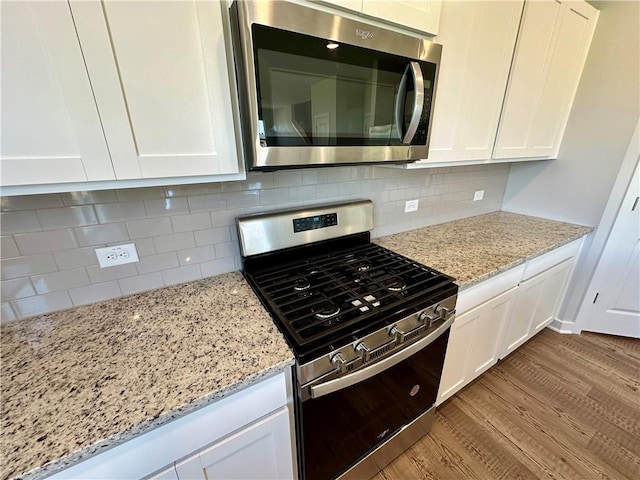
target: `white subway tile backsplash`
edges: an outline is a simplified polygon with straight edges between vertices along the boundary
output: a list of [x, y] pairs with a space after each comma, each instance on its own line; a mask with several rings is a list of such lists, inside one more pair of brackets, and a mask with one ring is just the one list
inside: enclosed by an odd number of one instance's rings
[[249, 191], [244, 191], [230, 192], [225, 194], [226, 198], [226, 202], [228, 207], [233, 209], [238, 208], [250, 207], [259, 205], [259, 190], [251, 190]]
[[2, 302], [0, 308], [1, 308], [0, 313], [0, 323], [8, 322], [17, 319], [16, 315], [10, 303], [8, 302]]
[[221, 227], [215, 227], [211, 229], [197, 231], [195, 234], [196, 245], [199, 246], [209, 245], [219, 243], [230, 241], [231, 238], [230, 229], [228, 226], [223, 226]]
[[0, 229], [3, 235], [34, 232], [42, 230], [36, 211], [17, 211], [13, 212], [3, 212], [0, 216]]
[[44, 194], [42, 195], [28, 195], [22, 196], [2, 197], [0, 201], [2, 211], [33, 210], [43, 208], [48, 208], [63, 207], [63, 202], [60, 194]]
[[134, 243], [139, 257], [148, 256], [156, 254], [155, 246], [152, 238], [146, 238], [142, 239], [136, 239]]
[[102, 245], [110, 243], [129, 241], [129, 235], [125, 223], [111, 223], [109, 224], [99, 225], [84, 227], [79, 227], [74, 230], [80, 246], [84, 247], [92, 245]]
[[[241, 269], [235, 220], [238, 216], [286, 208], [369, 197], [374, 203], [374, 237], [500, 209], [510, 166], [503, 164], [421, 170], [365, 166], [294, 170], [274, 172], [249, 172], [245, 181], [159, 187], [2, 198], [2, 275], [4, 292], [15, 298], [3, 304], [3, 315], [8, 319], [19, 318], [121, 295], [127, 295], [167, 285]], [[140, 258], [137, 263], [102, 269], [98, 268], [94, 250], [96, 246], [120, 244], [134, 242]], [[407, 199], [419, 199], [419, 211], [404, 214], [404, 204]], [[483, 202], [472, 202], [473, 191], [486, 190]]]
[[102, 223], [118, 222], [123, 221], [146, 218], [147, 216], [144, 202], [140, 201], [135, 202], [124, 202], [105, 204], [96, 204], [95, 208], [99, 222]]
[[180, 185], [170, 186], [164, 187], [166, 197], [185, 197], [191, 195], [202, 195], [207, 193], [207, 184], [191, 184], [189, 185]]
[[138, 201], [143, 200], [162, 199], [166, 197], [165, 187], [149, 187], [145, 188], [125, 189], [116, 190], [117, 195], [120, 202]]
[[12, 236], [8, 235], [0, 237], [0, 254], [1, 258], [8, 258], [15, 257], [20, 255], [18, 248]]
[[125, 264], [123, 265], [118, 265], [106, 268], [102, 268], [97, 265], [90, 266], [86, 268], [91, 283], [98, 283], [130, 277], [139, 275], [134, 264]]
[[161, 253], [194, 247], [195, 247], [194, 232], [184, 232], [182, 233], [172, 234], [153, 238], [156, 252]]
[[167, 252], [165, 253], [157, 254], [145, 257], [140, 257], [140, 261], [135, 264], [136, 268], [140, 274], [143, 274], [160, 271], [167, 269], [175, 268], [179, 266], [177, 252]]
[[227, 258], [219, 259], [207, 262], [200, 264], [201, 269], [203, 278], [218, 275], [236, 270], [235, 262], [233, 257], [229, 257]]
[[278, 188], [282, 187], [286, 187], [302, 185], [302, 170], [282, 170], [274, 172], [274, 187]]
[[129, 295], [141, 292], [158, 288], [164, 286], [164, 281], [161, 272], [156, 272], [147, 274], [139, 275], [118, 280], [121, 291], [123, 295]]
[[289, 200], [289, 188], [275, 188], [268, 190], [261, 190], [260, 193], [259, 204], [264, 206], [267, 205], [273, 205], [288, 202]]
[[0, 295], [3, 301], [7, 301], [36, 295], [36, 292], [33, 287], [29, 278], [17, 278], [19, 279], [7, 280], [3, 280], [0, 284]]
[[57, 271], [58, 269], [52, 253], [44, 253], [42, 254], [16, 257], [2, 260], [2, 279], [8, 279], [24, 277], [31, 275], [39, 274]]
[[98, 190], [96, 191], [85, 191], [64, 193], [60, 194], [64, 205], [72, 206], [73, 205], [90, 205], [102, 203], [114, 203], [119, 201], [115, 190]]
[[195, 264], [193, 265], [189, 265], [173, 269], [161, 271], [165, 286], [179, 284], [203, 278], [199, 264]]
[[73, 227], [89, 225], [93, 225], [98, 223], [96, 214], [93, 205], [87, 205], [85, 206], [69, 206], [60, 208], [40, 209], [36, 211], [41, 226], [45, 230], [57, 229], [63, 227]]
[[173, 233], [170, 217], [161, 217], [157, 218], [147, 219], [142, 220], [132, 221], [126, 223], [130, 238], [134, 239], [152, 237], [163, 235], [168, 235]]
[[307, 169], [302, 171], [302, 185], [315, 185], [328, 182], [328, 169]]
[[52, 293], [23, 298], [12, 302], [13, 308], [19, 318], [24, 318], [51, 312], [72, 307], [73, 304], [67, 291], [61, 291]]
[[190, 232], [212, 227], [211, 216], [208, 212], [203, 212], [201, 213], [184, 215], [172, 216], [171, 219], [173, 231], [177, 233], [184, 232]]
[[146, 200], [145, 203], [146, 210], [149, 217], [184, 214], [189, 213], [189, 206], [186, 198], [182, 197], [177, 197], [173, 198], [166, 198], [159, 200]]
[[185, 265], [204, 262], [212, 260], [216, 258], [216, 250], [214, 245], [206, 245], [201, 247], [189, 248], [177, 251], [180, 265]]
[[67, 270], [32, 276], [31, 280], [38, 294], [43, 294], [58, 291], [67, 290], [71, 288], [88, 285], [90, 282], [87, 272], [84, 268], [77, 268], [75, 269]]
[[13, 236], [20, 251], [24, 255], [29, 255], [39, 253], [50, 252], [77, 247], [78, 244], [72, 229], [61, 229], [42, 232], [38, 232], [23, 234], [18, 234]]
[[214, 194], [191, 196], [188, 197], [188, 201], [191, 212], [203, 211], [220, 210], [227, 208], [226, 199], [225, 195], [221, 193], [214, 193]]
[[70, 289], [69, 294], [74, 305], [77, 306], [93, 303], [118, 297], [122, 296], [122, 294], [118, 283], [114, 281], [102, 283], [94, 284], [77, 288]]
[[219, 243], [215, 245], [215, 258], [223, 258], [230, 257], [236, 254], [239, 254], [239, 249], [237, 241], [233, 241], [229, 242]]

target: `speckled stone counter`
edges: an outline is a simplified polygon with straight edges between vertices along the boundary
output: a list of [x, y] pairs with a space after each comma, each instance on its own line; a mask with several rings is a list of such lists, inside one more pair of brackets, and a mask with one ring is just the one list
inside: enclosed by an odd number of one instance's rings
[[525, 262], [529, 259], [554, 249], [581, 237], [592, 231], [592, 227], [583, 226], [523, 215], [500, 211], [418, 229], [376, 239], [376, 243], [455, 278], [460, 288], [466, 288]]
[[233, 273], [3, 325], [1, 330], [2, 384], [1, 478], [20, 476], [25, 472], [33, 471], [22, 478], [40, 478], [89, 456], [100, 450], [120, 443], [284, 369], [293, 364], [293, 355], [279, 331], [239, 273]]

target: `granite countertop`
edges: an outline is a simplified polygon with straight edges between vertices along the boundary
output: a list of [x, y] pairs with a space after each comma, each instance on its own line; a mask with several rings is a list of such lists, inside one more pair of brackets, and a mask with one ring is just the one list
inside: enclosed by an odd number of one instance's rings
[[[149, 430], [292, 365], [294, 358], [284, 339], [239, 272], [1, 325], [2, 373], [2, 426], [0, 447], [1, 463], [0, 477], [39, 478]], [[462, 289], [588, 234], [593, 228], [504, 212], [496, 212], [375, 239], [376, 243], [456, 278]]]
[[16, 476], [39, 478], [92, 455], [106, 447], [118, 444], [292, 365], [294, 358], [284, 339], [239, 272], [224, 275], [2, 325], [1, 333], [2, 377], [1, 479]]
[[530, 259], [578, 239], [592, 231], [592, 227], [578, 225], [501, 211], [485, 214], [396, 234], [374, 240], [378, 244], [455, 278], [461, 290], [525, 262]]

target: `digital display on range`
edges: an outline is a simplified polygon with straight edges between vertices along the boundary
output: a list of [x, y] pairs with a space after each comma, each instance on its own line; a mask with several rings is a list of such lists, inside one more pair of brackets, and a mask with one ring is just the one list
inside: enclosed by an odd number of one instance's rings
[[338, 225], [337, 213], [329, 213], [331, 214], [326, 214], [294, 219], [293, 222], [293, 227], [295, 233]]

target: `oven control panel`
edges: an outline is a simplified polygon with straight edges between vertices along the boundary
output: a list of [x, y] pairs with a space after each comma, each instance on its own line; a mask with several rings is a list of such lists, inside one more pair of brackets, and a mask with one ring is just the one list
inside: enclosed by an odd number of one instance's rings
[[328, 214], [323, 214], [293, 219], [293, 228], [295, 233], [329, 227], [338, 225], [338, 218], [337, 213], [330, 213]]

